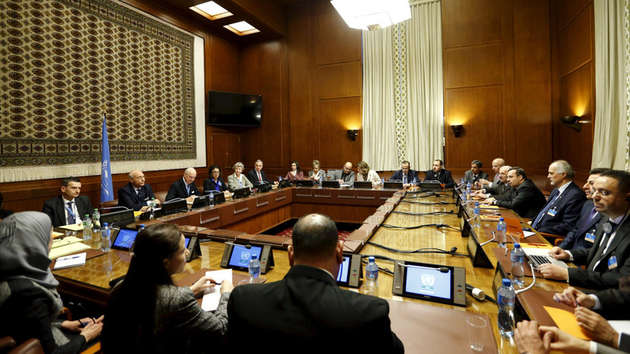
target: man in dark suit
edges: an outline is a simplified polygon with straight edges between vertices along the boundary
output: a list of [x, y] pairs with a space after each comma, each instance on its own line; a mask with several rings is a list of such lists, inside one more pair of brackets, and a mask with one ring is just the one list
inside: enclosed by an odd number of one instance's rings
[[399, 181], [403, 183], [403, 187], [408, 187], [415, 183], [415, 182], [419, 181], [417, 173], [415, 170], [410, 169], [410, 161], [403, 161], [401, 164], [401, 169], [395, 172], [390, 179], [392, 181]]
[[[597, 168], [591, 170], [588, 179], [582, 188], [585, 193], [587, 199], [582, 208], [580, 213], [580, 217], [572, 230], [567, 235], [563, 241], [559, 244], [558, 248], [569, 250], [576, 248], [590, 248], [593, 244], [595, 237], [596, 226], [599, 222], [601, 220], [602, 214], [597, 211], [592, 200], [592, 189], [594, 181], [601, 173], [609, 169]], [[551, 254], [559, 252], [555, 246]]]
[[336, 224], [328, 217], [318, 214], [311, 214], [303, 217], [295, 224], [293, 231], [293, 243], [288, 249], [289, 262], [292, 266], [283, 280], [265, 284], [250, 284], [238, 286], [232, 291], [228, 305], [228, 340], [231, 345], [238, 345], [239, 352], [258, 351], [262, 343], [276, 353], [308, 353], [343, 352], [404, 353], [403, 345], [390, 328], [388, 302], [379, 298], [344, 290], [337, 286], [336, 279], [342, 259], [343, 242], [338, 239]]
[[586, 198], [585, 193], [573, 182], [574, 172], [571, 166], [567, 161], [561, 160], [557, 160], [550, 164], [548, 170], [548, 178], [550, 182], [555, 188], [551, 193], [544, 207], [532, 221], [531, 226], [538, 231], [541, 232], [564, 236], [574, 227], [579, 218], [582, 207]]
[[442, 184], [444, 184], [445, 188], [452, 188], [455, 184], [452, 177], [451, 172], [448, 170], [444, 169], [444, 165], [441, 159], [435, 159], [432, 165], [432, 169], [426, 172], [425, 181], [438, 180]]
[[492, 182], [487, 184], [485, 188], [473, 192], [474, 196], [475, 195], [485, 199], [489, 198], [493, 196], [500, 196], [508, 192], [511, 188], [507, 181], [507, 175], [512, 166], [502, 166], [499, 170], [498, 175], [500, 179], [496, 182]]
[[[138, 170], [134, 170], [129, 173], [130, 182], [118, 191], [119, 205], [138, 211], [144, 212], [148, 210], [147, 202], [155, 198], [150, 185], [145, 183], [145, 177], [142, 171]], [[154, 200], [158, 202], [160, 202], [156, 199]]]
[[57, 197], [48, 200], [44, 203], [42, 211], [47, 214], [50, 218], [54, 227], [72, 224], [78, 224], [82, 222], [85, 215], [90, 215], [93, 209], [91, 202], [87, 196], [80, 196], [81, 187], [81, 183], [79, 179], [74, 177], [70, 177], [62, 180], [61, 191], [61, 195]]
[[475, 184], [480, 183], [480, 180], [488, 180], [488, 174], [480, 170], [482, 166], [482, 162], [478, 160], [473, 160], [471, 163], [471, 169], [466, 171], [464, 177], [464, 183], [468, 183]]
[[265, 173], [262, 169], [263, 169], [263, 164], [262, 160], [259, 159], [255, 161], [254, 169], [250, 170], [247, 175], [247, 179], [253, 183], [254, 187], [256, 187], [262, 184], [269, 183], [271, 182], [266, 178], [266, 174]]
[[512, 167], [508, 172], [507, 179], [512, 189], [512, 193], [507, 193], [502, 196], [498, 196], [495, 198], [488, 198], [485, 202], [514, 210], [520, 216], [526, 218], [531, 218], [536, 216], [546, 202], [544, 195], [531, 180], [527, 178], [525, 171], [519, 167]]
[[570, 285], [598, 290], [618, 287], [618, 282], [621, 277], [630, 275], [630, 221], [627, 216], [630, 209], [630, 173], [623, 171], [612, 170], [602, 173], [594, 182], [594, 188], [593, 199], [596, 210], [606, 216], [598, 223], [594, 245], [589, 249], [575, 249], [570, 251], [564, 250], [554, 255], [555, 258], [586, 266], [586, 269], [576, 268], [566, 268], [551, 264], [544, 264], [538, 267], [539, 270], [545, 278], [568, 281]]
[[165, 201], [178, 198], [182, 199], [186, 199], [189, 203], [193, 203], [195, 196], [201, 195], [197, 187], [194, 182], [196, 178], [197, 174], [195, 168], [187, 168], [184, 172], [183, 178], [176, 181], [171, 185], [169, 189], [165, 198]]

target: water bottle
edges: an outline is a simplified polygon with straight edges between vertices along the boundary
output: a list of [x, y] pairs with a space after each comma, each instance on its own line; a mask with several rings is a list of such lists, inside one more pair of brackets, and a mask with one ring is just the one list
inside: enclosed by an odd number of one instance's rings
[[139, 232], [143, 231], [145, 228], [145, 224], [140, 224], [138, 231]]
[[366, 283], [365, 285], [366, 293], [369, 294], [374, 295], [376, 294], [378, 275], [378, 267], [373, 256], [368, 257], [368, 263], [366, 267], [365, 274]]
[[500, 334], [505, 337], [512, 337], [514, 325], [514, 313], [513, 313], [516, 295], [510, 279], [504, 278], [502, 285], [499, 289], [497, 302], [499, 310], [498, 317], [498, 326]]
[[480, 212], [480, 203], [475, 201], [474, 206], [473, 226], [473, 228], [478, 229], [481, 227]]
[[519, 243], [514, 243], [514, 247], [511, 253], [511, 257], [512, 268], [511, 266], [512, 281], [515, 287], [523, 287], [524, 281], [524, 252]]
[[148, 203], [149, 208], [150, 210], [150, 214], [149, 219], [151, 220], [155, 218], [155, 207], [157, 204], [155, 200], [155, 197], [153, 197]]
[[91, 219], [89, 215], [90, 214], [85, 214], [84, 218], [83, 219], [83, 239], [84, 241], [88, 241], [92, 239], [92, 227], [93, 227]]
[[111, 230], [108, 224], [109, 223], [103, 223], [103, 227], [101, 231], [101, 250], [106, 253], [110, 252], [111, 248]]
[[100, 214], [97, 208], [96, 208], [93, 210], [92, 217], [93, 231], [95, 232], [99, 232], [100, 230]]
[[250, 276], [250, 282], [252, 282], [257, 278], [259, 277], [260, 273], [260, 261], [259, 261], [257, 256], [256, 255], [252, 255], [250, 259], [248, 269]]
[[497, 240], [499, 247], [505, 248], [506, 246], [506, 234], [507, 226], [505, 222], [503, 217], [500, 217], [499, 221], [497, 225], [497, 235], [496, 233]]
[[470, 196], [472, 187], [471, 183], [470, 182], [466, 184], [466, 194]]

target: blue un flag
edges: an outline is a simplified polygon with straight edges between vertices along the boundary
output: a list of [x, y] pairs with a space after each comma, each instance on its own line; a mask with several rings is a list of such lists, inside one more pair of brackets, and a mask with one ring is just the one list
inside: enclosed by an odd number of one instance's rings
[[112, 178], [111, 173], [111, 168], [110, 151], [109, 147], [106, 120], [106, 116], [105, 113], [103, 118], [102, 133], [102, 157], [101, 180], [101, 203], [113, 200], [114, 199]]

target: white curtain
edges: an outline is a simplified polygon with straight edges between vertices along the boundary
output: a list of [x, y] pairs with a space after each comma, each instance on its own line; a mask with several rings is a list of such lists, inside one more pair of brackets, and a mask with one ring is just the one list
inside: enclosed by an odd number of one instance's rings
[[595, 75], [596, 101], [595, 124], [592, 161], [592, 167], [611, 167], [617, 169], [629, 169], [630, 100], [630, 55], [629, 26], [630, 0], [611, 1], [607, 0], [595, 0], [594, 4], [595, 26]]
[[377, 170], [389, 170], [398, 169], [400, 161], [409, 160], [414, 169], [424, 170], [429, 169], [434, 158], [443, 158], [442, 142], [443, 138], [443, 102], [441, 24], [441, 9], [439, 0], [410, 0], [412, 16], [410, 20], [387, 29], [363, 33], [363, 159], [369, 163]]

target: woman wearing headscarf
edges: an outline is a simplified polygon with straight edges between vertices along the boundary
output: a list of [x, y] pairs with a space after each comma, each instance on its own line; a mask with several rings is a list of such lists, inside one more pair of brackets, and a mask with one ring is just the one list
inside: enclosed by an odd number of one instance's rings
[[46, 353], [77, 353], [84, 349], [85, 344], [99, 335], [102, 328], [101, 319], [95, 320], [87, 318], [77, 321], [57, 321], [58, 317], [63, 308], [62, 301], [56, 289], [58, 283], [49, 269], [51, 261], [48, 256], [52, 241], [51, 233], [52, 229], [50, 218], [46, 214], [39, 212], [21, 212], [9, 216], [0, 222], [0, 305], [0, 336], [10, 336], [18, 343], [31, 338], [38, 338]]

